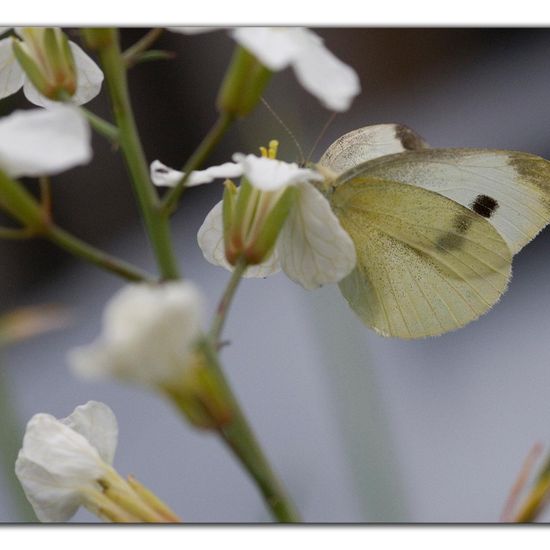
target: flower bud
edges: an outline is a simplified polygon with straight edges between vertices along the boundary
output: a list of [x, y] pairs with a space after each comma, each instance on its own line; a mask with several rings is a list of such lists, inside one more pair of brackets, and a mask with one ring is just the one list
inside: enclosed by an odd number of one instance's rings
[[220, 89], [217, 101], [219, 111], [241, 118], [251, 112], [259, 101], [272, 73], [269, 69], [264, 66], [255, 56], [241, 46], [237, 47]]
[[59, 28], [26, 27], [18, 31], [23, 40], [13, 38], [13, 52], [23, 70], [36, 89], [45, 97], [52, 100], [62, 100], [75, 94], [77, 87], [77, 80], [76, 67], [73, 55], [67, 36]]
[[82, 28], [82, 34], [87, 45], [90, 49], [96, 50], [103, 48], [110, 45], [113, 41], [115, 37], [115, 31], [110, 28]]

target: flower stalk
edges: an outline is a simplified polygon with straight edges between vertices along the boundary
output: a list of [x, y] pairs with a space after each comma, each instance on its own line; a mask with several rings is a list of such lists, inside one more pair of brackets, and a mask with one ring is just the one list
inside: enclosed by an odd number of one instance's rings
[[179, 279], [179, 268], [173, 249], [168, 220], [160, 212], [158, 197], [150, 181], [147, 164], [135, 121], [130, 99], [128, 87], [125, 62], [120, 47], [117, 29], [110, 29], [110, 41], [105, 38], [99, 42], [98, 52], [106, 78], [113, 111], [119, 132], [119, 142], [128, 167], [141, 210], [150, 241], [152, 245], [163, 279]]
[[195, 151], [186, 163], [183, 169], [183, 175], [177, 183], [164, 197], [161, 204], [161, 211], [164, 216], [168, 217], [173, 213], [186, 187], [190, 175], [196, 170], [201, 167], [221, 140], [234, 121], [234, 116], [228, 113], [222, 112], [213, 126]]

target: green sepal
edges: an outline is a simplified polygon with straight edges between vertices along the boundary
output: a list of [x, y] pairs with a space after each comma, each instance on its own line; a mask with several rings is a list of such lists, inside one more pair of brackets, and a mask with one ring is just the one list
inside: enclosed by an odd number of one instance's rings
[[263, 262], [270, 256], [280, 232], [297, 197], [297, 189], [293, 186], [289, 186], [281, 195], [274, 206], [270, 211], [268, 217], [262, 225], [261, 229], [254, 241], [253, 245], [245, 251], [245, 256], [246, 260], [249, 265], [255, 265]]
[[52, 91], [48, 82], [40, 67], [35, 62], [31, 56], [24, 49], [19, 40], [13, 38], [12, 45], [12, 50], [20, 66], [37, 90], [44, 96], [49, 97]]
[[233, 417], [233, 410], [224, 385], [215, 371], [207, 368], [205, 356], [201, 351], [197, 351], [193, 360], [185, 369], [182, 379], [176, 383], [165, 384], [163, 388], [179, 410], [183, 412], [191, 424], [198, 428], [205, 429], [218, 429], [230, 423]]

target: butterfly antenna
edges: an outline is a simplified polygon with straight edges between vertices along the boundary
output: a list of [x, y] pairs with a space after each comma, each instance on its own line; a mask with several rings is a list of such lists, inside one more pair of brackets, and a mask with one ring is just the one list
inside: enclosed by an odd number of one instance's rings
[[305, 164], [305, 159], [303, 151], [298, 141], [293, 133], [284, 122], [278, 115], [263, 96], [261, 100], [264, 105], [272, 115], [275, 119], [284, 129], [290, 137], [297, 149], [300, 157], [300, 164], [303, 165]]
[[306, 159], [306, 163], [310, 161], [311, 157], [315, 151], [321, 140], [332, 123], [337, 113], [333, 112], [323, 127], [312, 147]]

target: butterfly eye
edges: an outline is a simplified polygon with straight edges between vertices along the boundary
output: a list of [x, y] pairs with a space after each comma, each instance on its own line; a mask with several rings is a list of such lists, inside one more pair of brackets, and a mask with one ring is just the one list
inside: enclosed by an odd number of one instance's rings
[[486, 218], [490, 218], [494, 213], [497, 209], [499, 205], [497, 200], [489, 196], [485, 195], [478, 195], [469, 207], [475, 212]]

